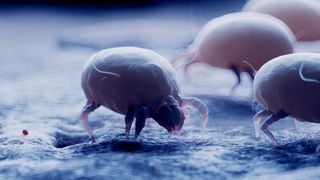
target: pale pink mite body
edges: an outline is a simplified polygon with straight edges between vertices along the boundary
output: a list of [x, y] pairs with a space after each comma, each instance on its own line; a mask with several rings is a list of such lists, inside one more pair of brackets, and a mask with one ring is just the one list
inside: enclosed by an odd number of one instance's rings
[[221, 68], [230, 69], [234, 72], [238, 79], [238, 81], [234, 87], [235, 87], [241, 82], [240, 75], [241, 72], [248, 72], [252, 79], [254, 78], [254, 73], [252, 69], [258, 69], [269, 60], [284, 54], [289, 54], [293, 52], [293, 47], [296, 41], [294, 36], [288, 27], [278, 19], [271, 16], [258, 13], [233, 13], [216, 18], [208, 22], [198, 34], [193, 44], [189, 48], [187, 53], [178, 58], [174, 63], [179, 60], [190, 60], [185, 66], [186, 74], [190, 65], [197, 63], [204, 63], [208, 65]]
[[320, 1], [316, 0], [255, 0], [251, 0], [244, 6], [243, 11], [257, 12], [271, 15], [281, 20], [288, 25], [288, 27], [292, 30], [296, 37], [300, 41], [309, 41], [320, 40]]

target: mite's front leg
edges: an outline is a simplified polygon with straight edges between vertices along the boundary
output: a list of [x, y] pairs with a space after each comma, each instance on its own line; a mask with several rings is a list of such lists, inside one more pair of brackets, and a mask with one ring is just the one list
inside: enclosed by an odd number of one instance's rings
[[125, 132], [126, 138], [128, 141], [128, 137], [131, 129], [132, 123], [134, 119], [134, 107], [130, 106], [129, 108], [128, 106], [127, 112], [125, 118]]
[[182, 97], [182, 103], [181, 108], [193, 108], [200, 112], [201, 119], [202, 123], [202, 128], [205, 128], [207, 124], [208, 120], [209, 112], [208, 108], [200, 99], [193, 97]]
[[85, 130], [86, 130], [91, 141], [94, 142], [95, 140], [92, 130], [88, 122], [88, 118], [90, 113], [93, 112], [93, 111], [101, 106], [101, 104], [97, 104], [96, 102], [92, 101], [87, 101], [87, 102], [83, 109], [82, 110], [81, 114], [80, 119], [85, 128]]
[[257, 112], [253, 118], [254, 127], [255, 129], [255, 133], [256, 139], [259, 139], [260, 135], [260, 122], [262, 118], [267, 116], [273, 114], [271, 111], [267, 110], [261, 110], [263, 111], [259, 111], [258, 114]]
[[146, 118], [148, 117], [149, 112], [149, 108], [145, 106], [140, 106], [138, 110], [136, 115], [135, 134], [135, 138], [137, 138], [140, 134], [145, 125]]
[[277, 114], [273, 114], [270, 118], [266, 120], [264, 124], [263, 124], [261, 128], [262, 130], [269, 138], [275, 145], [277, 142], [275, 138], [271, 132], [270, 133], [269, 127], [270, 125], [279, 120], [288, 116], [289, 114], [282, 110], [280, 110]]

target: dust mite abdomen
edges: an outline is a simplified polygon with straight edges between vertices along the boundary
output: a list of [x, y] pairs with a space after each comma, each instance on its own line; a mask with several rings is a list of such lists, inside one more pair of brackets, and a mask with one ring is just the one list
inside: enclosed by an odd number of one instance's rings
[[268, 137], [274, 142], [276, 142], [276, 140], [272, 134], [268, 129], [269, 126], [280, 119], [290, 116], [299, 121], [311, 122], [316, 123], [320, 123], [320, 54], [312, 53], [297, 53], [293, 54], [281, 56], [270, 61], [263, 65], [256, 75], [253, 84], [253, 90], [255, 99], [264, 109], [256, 114], [253, 119], [255, 125], [256, 137], [259, 138], [259, 124], [262, 117], [270, 116], [265, 122], [261, 128]]
[[251, 0], [244, 6], [243, 11], [249, 11], [262, 13], [271, 15], [281, 20], [286, 23], [296, 36], [298, 40], [305, 41], [311, 41], [320, 39], [320, 1], [316, 0], [272, 0]]
[[103, 50], [93, 55], [84, 67], [82, 75], [81, 84], [87, 99], [87, 103], [81, 114], [81, 119], [89, 135], [90, 139], [94, 140], [93, 134], [88, 122], [88, 115], [101, 105], [117, 113], [125, 115], [125, 131], [127, 139], [129, 134], [133, 120], [136, 119], [135, 132], [135, 136], [138, 137], [145, 124], [145, 120], [150, 117], [156, 121], [162, 126], [167, 129], [168, 132], [179, 131], [183, 125], [185, 117], [184, 115], [185, 109], [191, 107], [197, 109], [201, 114], [203, 126], [207, 123], [208, 117], [208, 111], [206, 105], [196, 98], [181, 98], [178, 86], [173, 68], [168, 61], [153, 51], [145, 49], [133, 47], [121, 47]]
[[193, 44], [189, 48], [187, 53], [177, 58], [174, 62], [176, 64], [178, 60], [190, 60], [185, 66], [185, 71], [187, 72], [190, 65], [194, 63], [201, 62], [216, 67], [231, 69], [236, 74], [238, 81], [235, 87], [240, 83], [240, 72], [248, 72], [253, 79], [254, 75], [250, 65], [252, 65], [254, 69], [258, 69], [269, 60], [284, 54], [289, 54], [293, 52], [293, 46], [295, 42], [295, 37], [287, 26], [278, 19], [268, 15], [257, 13], [234, 13], [216, 18], [208, 22], [198, 34]]

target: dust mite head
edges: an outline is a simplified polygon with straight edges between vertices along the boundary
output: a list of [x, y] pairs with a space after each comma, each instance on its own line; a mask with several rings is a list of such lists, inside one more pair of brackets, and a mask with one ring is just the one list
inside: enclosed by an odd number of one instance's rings
[[183, 125], [184, 121], [184, 115], [182, 111], [180, 109], [178, 105], [167, 105], [159, 108], [158, 112], [152, 111], [150, 111], [150, 116], [160, 125], [165, 128], [168, 132], [172, 133], [173, 132], [179, 132], [181, 129]]

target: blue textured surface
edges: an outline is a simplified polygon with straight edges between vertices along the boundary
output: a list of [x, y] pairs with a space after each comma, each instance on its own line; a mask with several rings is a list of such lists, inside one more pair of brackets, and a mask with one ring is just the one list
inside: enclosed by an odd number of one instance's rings
[[[320, 155], [316, 150], [319, 140], [319, 125], [299, 123], [297, 131], [293, 129], [293, 121], [287, 119], [273, 125], [271, 129], [279, 140], [279, 145], [272, 145], [263, 134], [260, 141], [255, 140], [251, 119], [254, 113], [251, 109], [250, 84], [248, 76], [233, 96], [229, 96], [229, 91], [235, 81], [232, 73], [226, 70], [197, 66], [192, 69], [190, 84], [184, 83], [181, 72], [178, 74], [183, 94], [196, 96], [205, 101], [210, 109], [210, 119], [206, 132], [201, 132], [198, 114], [193, 112], [190, 121], [186, 123], [181, 135], [171, 135], [151, 120], [137, 141], [126, 142], [124, 135], [124, 117], [102, 108], [96, 111], [90, 118], [90, 123], [94, 128], [97, 142], [93, 144], [89, 143], [85, 132], [79, 121], [79, 113], [85, 101], [80, 85], [81, 68], [93, 52], [103, 48], [126, 45], [133, 45], [153, 49], [170, 60], [186, 49], [204, 23], [211, 18], [226, 13], [240, 10], [242, 3], [233, 4], [203, 4], [191, 6], [167, 6], [155, 7], [143, 10], [112, 11], [89, 14], [84, 13], [76, 14], [49, 9], [28, 9], [17, 11], [9, 10], [0, 12], [0, 95], [0, 179], [78, 179], [82, 178], [103, 179], [111, 178], [126, 179], [231, 179], [239, 178], [250, 179], [260, 178], [265, 179], [314, 179], [320, 177], [319, 165]], [[28, 130], [29, 136], [22, 137], [22, 129]]]

